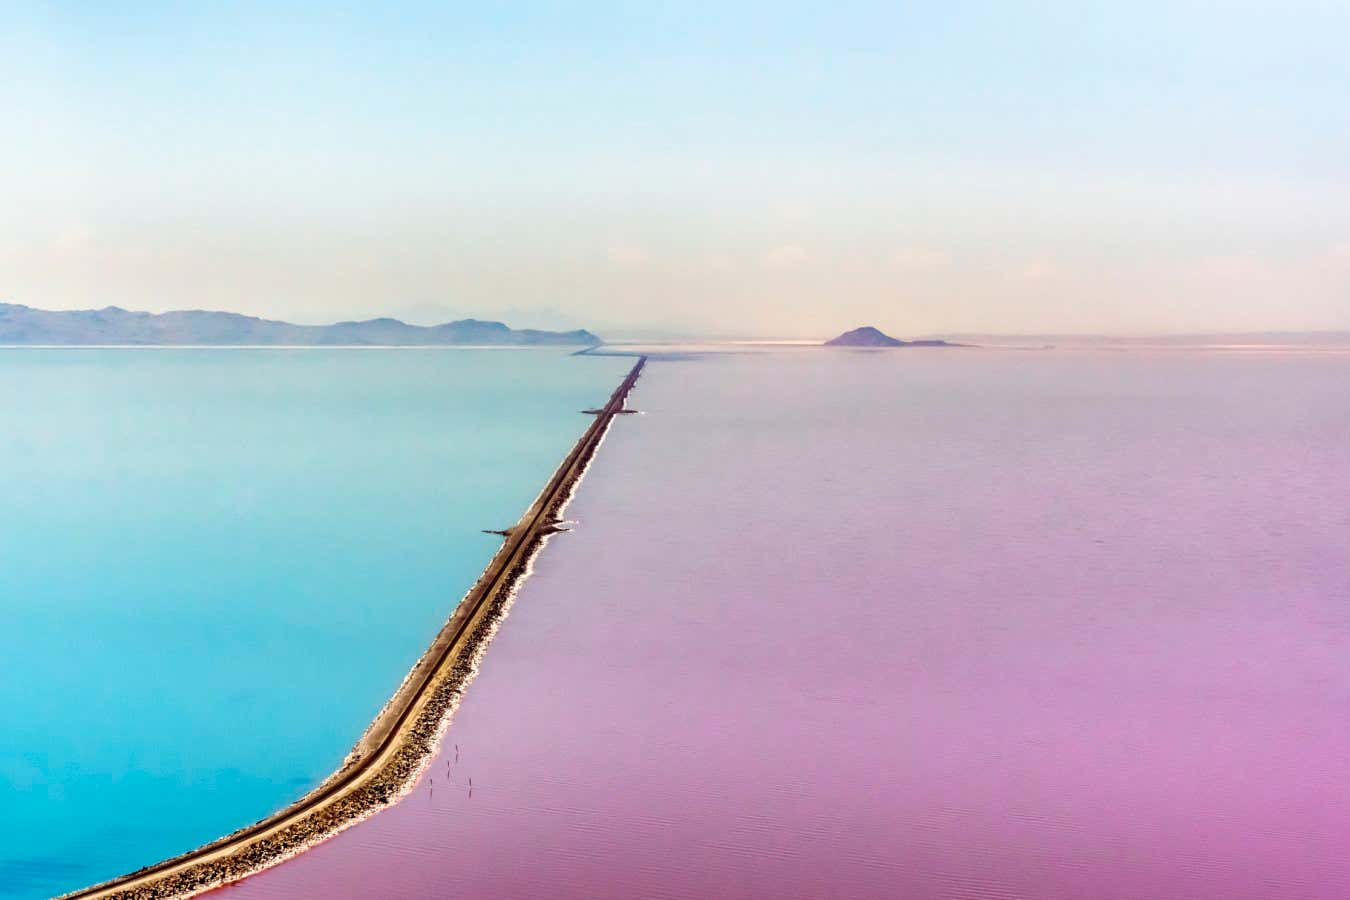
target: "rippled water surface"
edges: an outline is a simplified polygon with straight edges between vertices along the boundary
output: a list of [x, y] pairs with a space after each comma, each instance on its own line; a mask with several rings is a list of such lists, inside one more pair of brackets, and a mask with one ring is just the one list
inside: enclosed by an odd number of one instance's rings
[[154, 862], [256, 820], [303, 793], [336, 767], [484, 566], [497, 543], [478, 529], [514, 523], [587, 423], [576, 411], [603, 401], [629, 366], [623, 359], [571, 358], [557, 351], [373, 350], [62, 350], [0, 349], [0, 669], [0, 897], [38, 897], [76, 888]]
[[581, 528], [550, 543], [461, 707], [444, 752], [412, 798], [291, 862], [224, 891], [231, 898], [515, 896], [1038, 898], [1320, 898], [1350, 895], [1350, 437], [1350, 356], [1281, 354], [926, 352], [802, 352], [651, 364], [633, 399], [648, 415], [618, 420], [571, 510]]

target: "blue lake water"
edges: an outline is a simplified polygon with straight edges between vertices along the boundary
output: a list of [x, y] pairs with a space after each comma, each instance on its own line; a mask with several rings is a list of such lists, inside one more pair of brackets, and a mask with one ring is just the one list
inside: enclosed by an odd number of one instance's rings
[[631, 361], [546, 351], [336, 350], [7, 349], [0, 352], [0, 766], [0, 897], [38, 897], [66, 891], [155, 862], [250, 823], [300, 796], [337, 766], [490, 558], [498, 540], [478, 530], [514, 523], [587, 423], [576, 411], [604, 401]]

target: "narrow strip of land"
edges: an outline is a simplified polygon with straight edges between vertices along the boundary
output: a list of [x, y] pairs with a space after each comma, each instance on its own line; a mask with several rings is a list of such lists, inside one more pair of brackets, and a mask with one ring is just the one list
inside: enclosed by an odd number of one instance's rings
[[339, 770], [298, 802], [252, 825], [188, 853], [94, 887], [67, 894], [65, 898], [173, 898], [193, 895], [258, 871], [294, 855], [377, 811], [409, 790], [436, 749], [441, 734], [476, 669], [476, 663], [517, 586], [546, 537], [556, 531], [562, 511], [615, 416], [620, 413], [648, 358], [642, 355], [615, 391], [518, 523], [507, 531], [503, 544], [427, 650]]

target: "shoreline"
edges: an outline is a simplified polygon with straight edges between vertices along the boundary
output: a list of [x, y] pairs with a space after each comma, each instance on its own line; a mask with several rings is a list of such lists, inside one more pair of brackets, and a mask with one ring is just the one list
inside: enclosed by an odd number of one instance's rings
[[641, 356], [515, 526], [429, 646], [337, 770], [298, 801], [249, 826], [176, 857], [102, 883], [61, 895], [61, 900], [80, 898], [132, 898], [143, 900], [194, 896], [243, 878], [295, 856], [394, 803], [412, 789], [436, 752], [464, 692], [475, 676], [481, 658], [548, 537], [557, 532], [561, 516], [614, 419], [625, 409], [626, 401], [648, 358]]

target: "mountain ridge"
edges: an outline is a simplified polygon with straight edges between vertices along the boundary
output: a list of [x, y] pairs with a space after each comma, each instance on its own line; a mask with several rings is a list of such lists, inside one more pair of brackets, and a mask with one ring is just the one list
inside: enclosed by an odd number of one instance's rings
[[841, 347], [883, 348], [956, 346], [943, 340], [923, 340], [905, 341], [890, 336], [873, 326], [863, 326], [843, 333], [825, 342], [822, 346]]
[[444, 346], [467, 345], [510, 346], [592, 346], [604, 343], [600, 337], [584, 329], [563, 332], [511, 328], [501, 322], [468, 318], [430, 326], [413, 325], [391, 317], [344, 321], [326, 325], [302, 325], [226, 311], [204, 310], [176, 310], [159, 313], [127, 310], [116, 306], [84, 310], [43, 310], [20, 304], [0, 303], [0, 345], [66, 345], [227, 346]]

